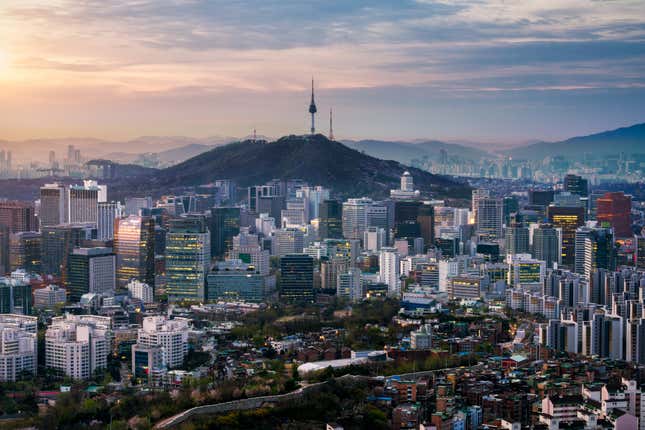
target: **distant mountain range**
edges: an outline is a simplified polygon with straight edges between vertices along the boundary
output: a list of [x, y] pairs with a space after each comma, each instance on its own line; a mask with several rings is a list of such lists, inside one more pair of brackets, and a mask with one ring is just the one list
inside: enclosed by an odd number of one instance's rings
[[560, 142], [541, 142], [504, 151], [503, 154], [517, 159], [542, 159], [548, 156], [563, 156], [569, 158], [575, 158], [582, 157], [584, 153], [589, 153], [597, 157], [615, 156], [622, 152], [626, 154], [645, 154], [645, 123], [629, 126], [586, 136], [574, 137]]
[[462, 158], [469, 159], [493, 158], [494, 156], [486, 151], [471, 147], [458, 144], [432, 140], [414, 142], [396, 141], [368, 140], [352, 141], [351, 140], [342, 142], [352, 148], [378, 158], [398, 161], [409, 165], [413, 159], [419, 159], [426, 157], [434, 160], [439, 158], [441, 150], [445, 150], [448, 156], [458, 156]]
[[422, 192], [442, 197], [469, 198], [469, 186], [448, 178], [406, 166], [396, 161], [383, 160], [364, 154], [320, 134], [312, 136], [285, 136], [273, 142], [247, 140], [217, 147], [171, 167], [153, 172], [137, 180], [128, 180], [114, 188], [115, 193], [163, 193], [178, 188], [208, 183], [218, 179], [226, 178], [234, 180], [241, 187], [260, 184], [272, 179], [303, 179], [309, 183], [329, 187], [340, 196], [361, 196], [386, 197], [390, 189], [399, 188], [401, 174], [408, 169], [414, 177], [415, 184]]

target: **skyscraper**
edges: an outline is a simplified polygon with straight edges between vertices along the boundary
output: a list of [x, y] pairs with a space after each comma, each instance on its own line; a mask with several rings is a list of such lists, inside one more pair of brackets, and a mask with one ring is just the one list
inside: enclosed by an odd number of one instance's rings
[[343, 237], [347, 239], [354, 239], [361, 240], [364, 232], [368, 226], [367, 212], [369, 207], [373, 202], [371, 199], [364, 197], [362, 198], [352, 198], [343, 203], [342, 210], [342, 221]]
[[585, 239], [584, 254], [584, 275], [589, 280], [593, 271], [600, 268], [607, 269], [611, 271], [615, 270], [616, 266], [616, 253], [613, 233], [611, 229], [600, 228], [598, 229], [593, 229]]
[[485, 240], [492, 241], [502, 239], [503, 235], [503, 204], [502, 199], [496, 198], [477, 198], [477, 205], [476, 218], [477, 232], [479, 237]]
[[68, 222], [68, 198], [67, 187], [58, 183], [46, 184], [40, 188], [40, 207], [38, 216], [41, 228], [48, 226], [63, 224]]
[[114, 294], [116, 285], [115, 268], [116, 270], [116, 258], [111, 248], [101, 247], [93, 248], [75, 248], [69, 257], [67, 281], [67, 288], [71, 302], [80, 300], [81, 296], [86, 293], [95, 293], [109, 296]]
[[291, 254], [283, 256], [280, 261], [281, 273], [281, 296], [287, 300], [297, 302], [310, 302], [314, 300], [313, 283], [313, 268], [314, 262], [311, 256], [304, 254]]
[[10, 271], [10, 236], [9, 229], [6, 225], [0, 224], [0, 276], [1, 276]]
[[211, 210], [210, 227], [211, 241], [211, 256], [217, 258], [222, 258], [230, 249], [232, 245], [232, 240], [240, 231], [240, 207], [213, 207]]
[[588, 180], [576, 175], [572, 174], [567, 174], [564, 179], [564, 190], [569, 192], [573, 194], [576, 194], [582, 197], [588, 197], [589, 193], [589, 187]]
[[320, 203], [319, 210], [319, 236], [321, 240], [329, 238], [343, 238], [342, 213], [342, 204], [337, 200], [324, 200]]
[[6, 201], [4, 202], [0, 202], [0, 224], [6, 225], [9, 229], [9, 233], [14, 233], [28, 231], [37, 231], [38, 229], [35, 214], [35, 209], [33, 203], [29, 202], [11, 201]]
[[206, 278], [210, 269], [210, 235], [203, 217], [193, 216], [188, 216], [170, 220], [169, 230], [166, 236], [166, 290], [170, 301], [188, 300], [205, 301]]
[[302, 253], [304, 246], [304, 234], [302, 230], [298, 228], [287, 228], [283, 229], [279, 229], [274, 232], [272, 247], [272, 255], [283, 256], [289, 254], [297, 254]]
[[399, 255], [397, 249], [392, 247], [382, 247], [379, 256], [379, 280], [388, 286], [388, 296], [399, 298], [401, 291], [400, 282], [400, 274]]
[[479, 200], [485, 198], [490, 198], [490, 190], [486, 189], [475, 189], [472, 191], [471, 206], [471, 210], [473, 214], [473, 218], [474, 218], [476, 223], [477, 217], [477, 212], [478, 208]]
[[40, 233], [36, 232], [22, 232], [12, 234], [9, 239], [10, 259], [10, 267], [12, 271], [23, 269], [27, 272], [40, 273], [42, 269], [41, 253], [42, 243], [42, 237]]
[[97, 239], [103, 241], [113, 240], [114, 236], [114, 229], [115, 221], [122, 216], [122, 208], [119, 202], [99, 202], [97, 208], [98, 213], [97, 232]]
[[562, 245], [561, 256], [561, 264], [567, 267], [573, 269], [575, 260], [575, 239], [576, 229], [584, 224], [585, 210], [583, 207], [567, 207], [549, 206], [547, 209], [547, 215], [549, 222], [555, 227], [561, 229], [561, 241]]
[[561, 258], [561, 246], [560, 231], [549, 224], [541, 224], [533, 232], [533, 242], [532, 246], [534, 259], [545, 261], [547, 268], [552, 268], [554, 263], [559, 263]]
[[137, 216], [129, 216], [129, 217], [117, 220], [115, 225], [114, 240], [114, 251], [116, 255], [117, 273], [117, 285], [122, 288], [126, 286], [132, 278], [146, 283], [151, 286], [154, 286], [155, 275], [154, 258], [154, 221], [151, 217]]
[[98, 220], [98, 203], [107, 201], [107, 187], [104, 185], [99, 185], [94, 181], [86, 180], [83, 185], [73, 185], [69, 187], [69, 223], [92, 223], [96, 224]]
[[520, 225], [514, 225], [505, 229], [505, 241], [506, 253], [512, 255], [529, 253], [529, 232], [528, 228]]
[[609, 192], [597, 199], [597, 219], [599, 223], [606, 223], [612, 227], [617, 238], [625, 238], [634, 236], [631, 226], [631, 196], [626, 195], [622, 192]]
[[61, 224], [61, 225], [42, 227], [42, 246], [41, 251], [42, 271], [46, 274], [51, 274], [57, 276], [65, 276], [67, 272], [69, 257], [75, 247], [81, 247], [82, 241], [92, 239], [92, 235], [95, 230], [91, 225], [81, 224]]

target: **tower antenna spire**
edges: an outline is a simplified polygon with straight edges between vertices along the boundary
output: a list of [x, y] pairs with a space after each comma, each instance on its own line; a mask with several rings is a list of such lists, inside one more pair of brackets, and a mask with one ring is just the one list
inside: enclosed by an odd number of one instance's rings
[[333, 119], [332, 110], [330, 107], [329, 118], [329, 140], [334, 140], [333, 127]]
[[309, 112], [311, 115], [311, 127], [310, 131], [312, 135], [315, 134], [315, 114], [317, 111], [314, 98], [314, 80], [312, 76], [311, 96], [311, 100], [309, 108]]

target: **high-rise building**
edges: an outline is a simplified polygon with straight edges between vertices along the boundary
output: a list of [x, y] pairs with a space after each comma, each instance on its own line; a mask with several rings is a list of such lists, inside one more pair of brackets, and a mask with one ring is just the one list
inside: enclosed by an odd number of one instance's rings
[[72, 252], [74, 248], [81, 246], [84, 240], [92, 239], [96, 229], [92, 225], [82, 224], [62, 224], [54, 226], [46, 226], [41, 229], [42, 237], [41, 259], [42, 265], [42, 271], [46, 274], [51, 274], [57, 276], [61, 276], [67, 274], [69, 256]]
[[423, 203], [419, 208], [417, 217], [417, 221], [419, 225], [420, 231], [420, 237], [422, 237], [426, 248], [432, 246], [434, 243], [435, 237], [434, 232], [435, 222], [434, 217], [434, 206], [427, 203]]
[[45, 346], [46, 366], [71, 378], [81, 380], [88, 379], [99, 369], [107, 368], [107, 357], [110, 350], [110, 336], [111, 318], [92, 315], [75, 315], [67, 314], [63, 317], [54, 317], [45, 335]]
[[233, 238], [233, 245], [230, 254], [230, 258], [235, 260], [239, 259], [244, 263], [249, 264], [254, 267], [257, 272], [263, 276], [268, 275], [270, 271], [270, 251], [262, 248], [258, 235], [254, 234], [250, 234], [248, 228], [242, 228], [239, 234]]
[[44, 227], [58, 225], [67, 223], [69, 219], [68, 194], [66, 186], [58, 183], [46, 184], [40, 188], [40, 205], [38, 217], [41, 230]]
[[233, 237], [240, 233], [240, 207], [215, 207], [211, 209], [210, 227], [211, 241], [211, 256], [217, 258], [222, 258], [231, 249]]
[[560, 231], [549, 224], [540, 224], [533, 232], [533, 240], [532, 249], [534, 258], [545, 261], [547, 268], [552, 268], [554, 263], [560, 264], [561, 258], [561, 244]]
[[344, 273], [339, 273], [337, 279], [337, 285], [336, 292], [337, 296], [353, 302], [359, 302], [363, 297], [361, 278], [361, 271], [355, 268]]
[[35, 232], [22, 232], [12, 234], [9, 241], [10, 257], [10, 266], [11, 272], [22, 268], [27, 272], [36, 273], [40, 273], [42, 269], [42, 261], [41, 257], [42, 243], [42, 238], [41, 233]]
[[34, 299], [34, 308], [42, 308], [51, 309], [58, 305], [66, 304], [67, 298], [66, 290], [56, 285], [49, 285], [45, 287], [37, 289], [33, 291]]
[[165, 261], [166, 273], [166, 291], [170, 301], [186, 300], [204, 301], [206, 297], [205, 292], [206, 278], [210, 268], [210, 233], [207, 228], [204, 218], [196, 216], [189, 216], [170, 220], [169, 230], [166, 236], [166, 257]]
[[314, 262], [311, 256], [304, 254], [290, 254], [282, 257], [280, 261], [281, 275], [281, 284], [280, 293], [283, 298], [290, 301], [299, 302], [310, 302], [314, 300], [313, 279], [313, 268]]
[[188, 353], [188, 332], [190, 327], [189, 320], [182, 318], [167, 319], [165, 316], [148, 316], [143, 319], [142, 328], [138, 330], [136, 346], [149, 347], [157, 347], [161, 349], [163, 356], [163, 362], [165, 366], [170, 369], [182, 366], [185, 358]]
[[130, 293], [131, 297], [141, 300], [145, 304], [154, 303], [154, 291], [152, 287], [145, 283], [135, 279], [128, 283], [126, 287]]
[[0, 202], [0, 224], [6, 225], [9, 229], [9, 233], [15, 233], [29, 231], [38, 231], [38, 226], [36, 220], [34, 204], [30, 202], [10, 201]]
[[79, 301], [82, 295], [88, 293], [94, 293], [109, 296], [114, 294], [116, 287], [116, 258], [112, 248], [100, 247], [92, 248], [75, 248], [69, 257], [69, 262], [67, 270], [67, 287], [71, 301]]
[[325, 201], [330, 199], [330, 190], [321, 186], [313, 187], [305, 186], [296, 191], [296, 197], [301, 198], [306, 202], [308, 215], [307, 223], [312, 219], [319, 218], [320, 212], [319, 214], [320, 205]]
[[112, 201], [114, 202], [99, 202], [97, 206], [97, 239], [101, 241], [108, 241], [114, 239], [114, 231], [115, 221], [122, 216], [123, 209], [120, 203]]
[[545, 208], [551, 204], [554, 200], [554, 190], [529, 190], [528, 195], [529, 193], [529, 205], [543, 206]]
[[272, 243], [272, 255], [280, 256], [284, 256], [288, 254], [298, 254], [303, 252], [304, 244], [304, 234], [302, 230], [298, 228], [286, 228], [282, 229], [279, 229], [274, 232]]
[[506, 253], [512, 255], [529, 253], [529, 229], [526, 227], [517, 225], [505, 228], [505, 243]]
[[613, 233], [611, 229], [600, 228], [594, 229], [585, 237], [584, 252], [584, 276], [589, 280], [591, 276], [592, 272], [600, 268], [612, 271], [616, 269], [616, 252]]
[[275, 283], [275, 277], [260, 274], [253, 265], [237, 260], [230, 259], [222, 262], [218, 262], [212, 271], [208, 274], [207, 281], [207, 299], [210, 301], [240, 301], [260, 303], [265, 302], [274, 291]]
[[[422, 202], [415, 200], [398, 200], [394, 202], [394, 229], [393, 227], [394, 238], [410, 238], [421, 237], [421, 227], [419, 221], [419, 213]], [[428, 218], [432, 219], [434, 216], [434, 211], [431, 215], [428, 210], [424, 216], [426, 224], [430, 222]]]
[[154, 287], [155, 273], [154, 247], [155, 227], [153, 218], [142, 216], [131, 216], [117, 220], [115, 224], [114, 241], [114, 251], [116, 255], [117, 285], [124, 288], [132, 279], [136, 279]]
[[464, 275], [458, 275], [449, 279], [447, 289], [448, 298], [452, 300], [471, 299], [479, 299], [482, 295], [482, 278], [478, 276]]
[[640, 269], [645, 269], [645, 236], [642, 235], [635, 238], [636, 244], [636, 256], [635, 254], [636, 267]]
[[69, 208], [69, 223], [92, 223], [96, 224], [98, 221], [98, 203], [107, 201], [107, 187], [104, 185], [99, 185], [94, 181], [86, 180], [83, 185], [73, 185], [69, 187], [69, 196], [68, 200]]
[[135, 215], [136, 216], [141, 215], [140, 211], [143, 209], [152, 209], [152, 198], [148, 196], [149, 197], [126, 197], [125, 202], [125, 211], [124, 215], [127, 216]]
[[9, 272], [10, 272], [10, 237], [9, 228], [5, 225], [0, 224], [0, 276]]
[[332, 200], [326, 199], [320, 203], [318, 212], [319, 222], [319, 236], [321, 240], [332, 238], [337, 239], [343, 237], [342, 214], [342, 209], [343, 205], [337, 200]]
[[568, 207], [548, 206], [547, 213], [548, 221], [555, 227], [561, 229], [561, 241], [562, 245], [561, 254], [561, 264], [569, 268], [574, 268], [575, 258], [575, 239], [576, 229], [584, 224], [585, 210], [583, 207]]
[[384, 246], [387, 244], [386, 239], [386, 232], [383, 228], [375, 227], [368, 227], [364, 233], [363, 242], [363, 246], [366, 251], [377, 252]]
[[301, 227], [307, 225], [309, 221], [309, 209], [307, 201], [303, 198], [293, 198], [286, 201], [286, 209], [281, 210], [281, 225], [284, 227]]
[[486, 198], [480, 197], [477, 200], [476, 222], [478, 236], [484, 240], [493, 241], [502, 239], [503, 235], [503, 203], [501, 199], [497, 198]]
[[597, 219], [600, 224], [606, 223], [613, 228], [616, 238], [626, 238], [634, 236], [631, 226], [631, 196], [626, 195], [622, 192], [610, 192], [597, 199]]
[[393, 247], [382, 247], [379, 256], [379, 280], [388, 286], [388, 295], [396, 298], [400, 297], [401, 291], [400, 271], [399, 256], [398, 250]]
[[26, 316], [8, 314], [0, 315], [0, 382], [13, 382], [20, 379], [21, 375], [28, 374], [35, 375], [37, 370], [37, 360], [38, 356], [37, 339], [37, 318]]
[[350, 239], [361, 240], [364, 232], [368, 226], [368, 219], [367, 215], [368, 209], [373, 203], [371, 199], [363, 197], [364, 198], [348, 199], [342, 206], [342, 220], [343, 238]]
[[33, 299], [31, 286], [28, 283], [18, 279], [0, 278], [0, 314], [6, 313], [28, 315], [32, 314]]
[[588, 197], [589, 193], [589, 187], [588, 180], [576, 175], [572, 174], [567, 174], [564, 179], [564, 190], [573, 194], [576, 194], [582, 197]]
[[491, 194], [489, 189], [473, 189], [472, 193], [471, 204], [471, 209], [475, 223], [477, 219], [477, 213], [479, 204], [479, 200], [485, 198], [490, 198]]

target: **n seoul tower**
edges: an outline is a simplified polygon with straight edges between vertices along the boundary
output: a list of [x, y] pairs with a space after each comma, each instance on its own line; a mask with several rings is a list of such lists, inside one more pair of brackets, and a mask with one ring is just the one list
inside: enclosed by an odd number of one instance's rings
[[314, 80], [312, 76], [311, 100], [309, 108], [309, 112], [311, 115], [311, 127], [310, 131], [312, 135], [315, 134], [315, 115], [317, 111], [317, 110], [314, 99]]

